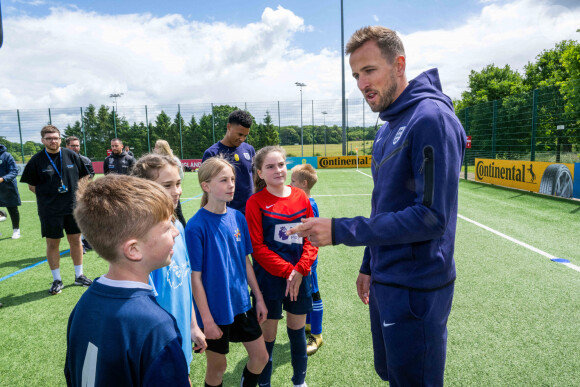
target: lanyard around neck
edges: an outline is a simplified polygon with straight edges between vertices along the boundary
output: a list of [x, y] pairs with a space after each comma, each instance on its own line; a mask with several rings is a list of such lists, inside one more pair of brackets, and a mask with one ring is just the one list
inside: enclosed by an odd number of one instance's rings
[[[51, 157], [50, 156], [45, 147], [45, 152], [50, 162], [51, 163], [62, 182], [62, 176]], [[61, 172], [62, 170], [62, 149], [59, 149], [59, 153], [61, 168]]]

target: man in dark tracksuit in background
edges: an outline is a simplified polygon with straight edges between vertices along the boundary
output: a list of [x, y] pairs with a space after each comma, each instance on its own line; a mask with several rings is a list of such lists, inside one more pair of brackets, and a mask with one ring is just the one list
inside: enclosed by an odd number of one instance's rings
[[451, 309], [456, 272], [453, 256], [457, 215], [459, 175], [466, 142], [465, 132], [455, 114], [451, 100], [442, 93], [437, 69], [428, 70], [408, 83], [405, 75], [406, 61], [403, 44], [395, 32], [383, 27], [365, 27], [354, 33], [347, 46], [352, 73], [369, 106], [386, 122], [377, 133], [373, 144], [372, 173], [374, 184], [370, 219], [362, 217], [334, 219], [311, 218], [292, 232], [308, 237], [314, 245], [344, 244], [351, 246], [366, 246], [357, 282], [357, 292], [364, 304], [369, 304], [375, 368], [381, 379], [389, 381], [391, 386], [442, 386], [446, 355], [447, 331], [446, 324]]
[[129, 175], [136, 161], [134, 157], [126, 153], [123, 149], [123, 143], [119, 138], [115, 138], [111, 140], [111, 147], [112, 153], [106, 157], [103, 167], [105, 176], [110, 173], [115, 173], [120, 174]]

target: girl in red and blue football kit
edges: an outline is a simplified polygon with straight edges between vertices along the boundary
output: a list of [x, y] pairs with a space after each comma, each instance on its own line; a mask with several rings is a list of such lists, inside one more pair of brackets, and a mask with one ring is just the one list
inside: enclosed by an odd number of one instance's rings
[[307, 368], [306, 340], [304, 331], [306, 315], [312, 308], [310, 269], [317, 255], [318, 249], [310, 244], [309, 239], [285, 235], [289, 229], [301, 223], [302, 218], [313, 217], [313, 211], [309, 199], [303, 191], [285, 184], [287, 174], [285, 150], [277, 146], [269, 146], [258, 151], [254, 159], [254, 180], [256, 193], [246, 203], [246, 217], [249, 228], [253, 249], [252, 258], [257, 280], [268, 310], [267, 320], [261, 325], [270, 358], [260, 377], [259, 386], [270, 385], [272, 369], [272, 353], [275, 342], [278, 322], [282, 317], [282, 309], [286, 310], [287, 330], [290, 342], [293, 373], [292, 381], [295, 386], [307, 386], [304, 382]]

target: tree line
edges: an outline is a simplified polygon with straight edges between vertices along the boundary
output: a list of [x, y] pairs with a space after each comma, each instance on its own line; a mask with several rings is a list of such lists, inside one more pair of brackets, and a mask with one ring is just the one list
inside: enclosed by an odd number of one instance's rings
[[[239, 107], [224, 105], [214, 106], [211, 113], [202, 115], [198, 120], [193, 114], [188, 120], [178, 111], [172, 118], [163, 110], [150, 123], [138, 122], [131, 123], [123, 116], [119, 116], [117, 111], [103, 104], [98, 108], [90, 104], [83, 112], [81, 121], [77, 121], [72, 125], [67, 125], [63, 132], [63, 145], [65, 137], [74, 136], [79, 137], [81, 144], [81, 153], [85, 153], [86, 145], [86, 155], [94, 161], [103, 161], [110, 146], [110, 140], [117, 137], [130, 147], [136, 158], [147, 153], [154, 147], [156, 140], [161, 139], [168, 141], [176, 156], [186, 159], [194, 159], [201, 158], [205, 150], [215, 142], [222, 139], [226, 131], [227, 120], [230, 113]], [[292, 145], [301, 143], [301, 133], [305, 144], [342, 144], [342, 128], [335, 125], [304, 125], [302, 129], [298, 125], [274, 126], [271, 114], [267, 112], [259, 123], [254, 116], [247, 142], [258, 149], [268, 145]], [[349, 141], [373, 140], [377, 128], [365, 128], [356, 126], [348, 128], [347, 134]], [[24, 145], [24, 151], [26, 158], [43, 149], [43, 144], [28, 140]], [[21, 159], [21, 148], [19, 143], [12, 143], [0, 136], [0, 143], [5, 144], [15, 158]]]
[[571, 152], [578, 147], [580, 139], [580, 44], [576, 40], [564, 40], [537, 55], [534, 61], [525, 65], [522, 72], [513, 69], [508, 65], [501, 67], [491, 64], [478, 71], [471, 70], [468, 82], [468, 89], [462, 93], [460, 100], [454, 101], [456, 112], [467, 131], [473, 138], [471, 156], [483, 153], [492, 158], [528, 158], [534, 161], [536, 153], [556, 154], [558, 159], [560, 152]]

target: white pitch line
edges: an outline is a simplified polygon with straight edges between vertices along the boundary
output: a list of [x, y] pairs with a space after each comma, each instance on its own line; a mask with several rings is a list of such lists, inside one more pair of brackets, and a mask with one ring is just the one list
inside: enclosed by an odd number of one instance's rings
[[[468, 218], [459, 214], [457, 216], [462, 219], [493, 233], [510, 241], [528, 249], [546, 257], [551, 260], [557, 258], [557, 257], [525, 243], [502, 233], [489, 227]], [[569, 262], [556, 262], [562, 264], [576, 271], [580, 272], [580, 267]], [[361, 173], [367, 176], [372, 178], [373, 177], [361, 172], [357, 168], [357, 172]]]
[[[528, 244], [500, 232], [482, 224], [468, 218], [459, 214], [458, 213], [458, 218], [460, 218], [475, 225], [493, 233], [497, 235], [521, 246], [541, 255], [542, 255], [551, 260], [558, 258], [550, 254]], [[576, 271], [580, 272], [580, 267], [568, 262], [558, 262]]]
[[371, 178], [372, 178], [372, 176], [360, 171], [357, 169], [356, 171], [362, 174]]

